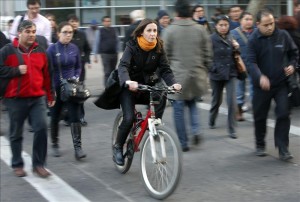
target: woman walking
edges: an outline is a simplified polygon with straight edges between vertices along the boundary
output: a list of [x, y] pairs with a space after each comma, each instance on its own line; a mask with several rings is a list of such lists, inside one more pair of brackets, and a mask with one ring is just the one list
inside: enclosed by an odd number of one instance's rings
[[234, 59], [233, 55], [233, 51], [239, 47], [239, 45], [231, 36], [229, 32], [229, 18], [223, 15], [217, 17], [215, 23], [216, 32], [211, 35], [212, 44], [213, 48], [213, 64], [209, 72], [210, 81], [212, 90], [212, 99], [210, 112], [209, 119], [209, 127], [214, 130], [215, 126], [215, 122], [218, 114], [219, 108], [222, 103], [223, 95], [223, 90], [225, 86], [226, 91], [228, 110], [228, 129], [229, 137], [236, 139], [237, 137], [235, 127], [235, 115], [236, 101], [235, 84], [235, 80], [237, 73]]
[[51, 137], [53, 153], [53, 156], [58, 157], [61, 155], [59, 149], [59, 142], [58, 133], [59, 129], [58, 125], [60, 118], [61, 110], [63, 109], [63, 105], [67, 106], [69, 120], [71, 124], [71, 131], [75, 152], [75, 158], [78, 160], [87, 156], [82, 150], [81, 145], [81, 137], [80, 108], [80, 104], [72, 101], [63, 102], [60, 97], [60, 70], [64, 79], [73, 79], [78, 80], [82, 69], [81, 64], [81, 56], [78, 47], [70, 42], [73, 36], [74, 31], [71, 25], [67, 22], [61, 22], [58, 27], [58, 42], [50, 46], [47, 51], [52, 65], [54, 79], [54, 83], [57, 97], [55, 105], [51, 109]]

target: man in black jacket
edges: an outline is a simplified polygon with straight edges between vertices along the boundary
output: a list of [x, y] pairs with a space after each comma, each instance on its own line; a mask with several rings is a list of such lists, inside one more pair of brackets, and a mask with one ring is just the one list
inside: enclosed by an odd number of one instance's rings
[[272, 99], [274, 99], [276, 105], [275, 109], [276, 115], [276, 122], [274, 134], [275, 141], [275, 145], [279, 150], [279, 159], [286, 161], [292, 159], [293, 157], [288, 150], [289, 141], [290, 119], [290, 113], [288, 96], [287, 77], [294, 73], [297, 64], [299, 53], [295, 44], [289, 35], [286, 31], [275, 28], [275, 22], [273, 14], [268, 10], [263, 10], [257, 13], [257, 28], [249, 39], [249, 48], [248, 57], [250, 65], [250, 73], [253, 80], [254, 89], [253, 100], [253, 109], [255, 130], [256, 146], [256, 156], [265, 156], [266, 143], [265, 142], [267, 118]]
[[[81, 59], [82, 69], [81, 74], [79, 80], [82, 82], [84, 82], [85, 78], [85, 67], [86, 63], [89, 69], [90, 67], [91, 69], [90, 58], [91, 49], [88, 43], [87, 37], [86, 37], [85, 33], [79, 30], [79, 18], [74, 14], [69, 14], [67, 18], [68, 22], [70, 23], [74, 30], [74, 32], [73, 37], [71, 42], [75, 44], [79, 49], [81, 53]], [[86, 126], [87, 124], [84, 117], [85, 115], [84, 105], [82, 103], [81, 106], [81, 119], [80, 119], [82, 126]]]
[[106, 82], [111, 73], [116, 67], [117, 62], [118, 58], [119, 44], [118, 34], [115, 29], [111, 26], [111, 18], [108, 16], [104, 16], [102, 19], [102, 23], [103, 27], [99, 29], [99, 32], [97, 32], [96, 39], [93, 48], [93, 52], [95, 53], [94, 58], [94, 62], [98, 63], [97, 54], [101, 55], [102, 62], [104, 70], [104, 86]]

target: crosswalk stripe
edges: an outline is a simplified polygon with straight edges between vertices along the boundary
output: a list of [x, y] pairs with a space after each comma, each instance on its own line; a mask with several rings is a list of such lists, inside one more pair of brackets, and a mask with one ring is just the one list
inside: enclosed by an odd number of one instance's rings
[[[23, 151], [22, 154], [25, 166], [24, 168], [27, 173], [27, 176], [22, 178], [30, 184], [47, 200], [51, 202], [59, 202], [57, 201], [72, 202], [78, 201], [83, 202], [91, 202], [89, 200], [77, 191], [56, 175], [50, 171], [52, 175], [46, 179], [41, 178], [33, 175], [31, 171], [32, 169], [31, 156], [27, 153]], [[9, 142], [7, 140], [4, 136], [0, 136], [1, 146], [1, 158], [9, 167], [11, 164], [11, 154]]]

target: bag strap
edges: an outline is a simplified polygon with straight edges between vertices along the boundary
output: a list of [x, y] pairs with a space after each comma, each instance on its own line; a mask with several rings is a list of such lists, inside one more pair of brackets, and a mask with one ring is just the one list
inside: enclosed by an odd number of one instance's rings
[[241, 36], [242, 40], [247, 44], [248, 43], [248, 39], [242, 32], [239, 26], [238, 28], [236, 28], [237, 33]]
[[63, 78], [61, 68], [61, 63], [60, 56], [61, 54], [59, 52], [58, 45], [59, 44], [55, 43], [56, 53], [56, 55], [58, 66], [59, 71], [60, 75], [60, 79], [62, 82]]

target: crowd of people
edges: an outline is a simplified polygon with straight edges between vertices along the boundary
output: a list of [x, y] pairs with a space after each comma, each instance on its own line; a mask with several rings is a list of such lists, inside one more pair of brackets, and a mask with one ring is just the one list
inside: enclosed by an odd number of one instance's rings
[[[44, 179], [51, 175], [45, 168], [48, 142], [47, 138], [48, 128], [46, 118], [48, 109], [50, 113], [50, 133], [53, 157], [61, 156], [59, 144], [59, 124], [63, 113], [65, 124], [70, 127], [75, 157], [78, 161], [87, 156], [82, 150], [81, 127], [88, 125], [85, 116], [84, 103], [61, 100], [61, 78], [75, 80], [84, 84], [86, 77], [86, 67], [91, 68], [91, 57], [94, 63], [98, 63], [98, 55], [100, 54], [104, 72], [103, 84], [108, 81], [112, 72], [117, 69], [119, 77], [120, 92], [117, 97], [124, 116], [119, 128], [113, 154], [113, 160], [119, 165], [124, 165], [123, 147], [134, 120], [134, 104], [139, 103], [148, 103], [149, 95], [137, 93], [138, 84], [173, 86], [179, 92], [182, 88], [182, 93], [170, 96], [176, 130], [183, 152], [190, 151], [188, 130], [192, 132], [192, 144], [198, 145], [203, 137], [203, 128], [196, 103], [207, 93], [208, 85], [212, 90], [212, 97], [208, 120], [209, 128], [214, 130], [217, 126], [217, 118], [223, 99], [223, 90], [226, 89], [226, 98], [228, 109], [228, 136], [233, 139], [238, 138], [235, 121], [244, 121], [243, 113], [246, 106], [253, 111], [254, 124], [255, 152], [257, 156], [266, 156], [266, 149], [267, 119], [271, 101], [275, 101], [276, 124], [274, 133], [275, 145], [278, 149], [280, 159], [286, 161], [294, 158], [288, 149], [289, 143], [290, 116], [291, 108], [288, 96], [287, 78], [299, 71], [300, 15], [299, 2], [295, 8], [295, 16], [281, 16], [277, 19], [270, 8], [265, 8], [254, 14], [245, 11], [238, 5], [229, 7], [228, 16], [219, 11], [216, 15], [211, 17], [213, 24], [209, 23], [202, 5], [191, 6], [187, 0], [177, 0], [174, 6], [175, 15], [173, 20], [166, 10], [158, 10], [156, 18], [146, 19], [144, 10], [135, 10], [130, 13], [132, 24], [127, 28], [122, 47], [116, 30], [111, 27], [111, 16], [103, 16], [101, 20], [103, 27], [99, 28], [96, 20], [91, 20], [91, 26], [84, 31], [79, 29], [79, 18], [74, 14], [69, 14], [63, 22], [57, 23], [54, 15], [50, 13], [44, 16], [39, 13], [41, 5], [40, 0], [27, 0], [27, 12], [10, 21], [9, 32], [0, 32], [1, 41], [0, 64], [0, 97], [4, 98], [2, 102], [7, 109], [10, 122], [9, 131], [9, 138], [12, 154], [11, 166], [15, 175], [19, 177], [26, 176], [23, 160], [21, 155], [24, 123], [27, 118], [34, 134], [32, 161], [33, 172]], [[233, 52], [238, 52], [245, 63], [249, 78], [242, 80], [237, 79], [238, 73]], [[156, 107], [156, 117], [162, 118], [167, 100], [165, 96], [157, 95], [160, 102]], [[189, 108], [190, 130], [186, 127], [185, 106]], [[248, 82], [250, 97], [246, 98], [247, 84]], [[119, 52], [123, 52], [122, 57], [118, 59]]]

